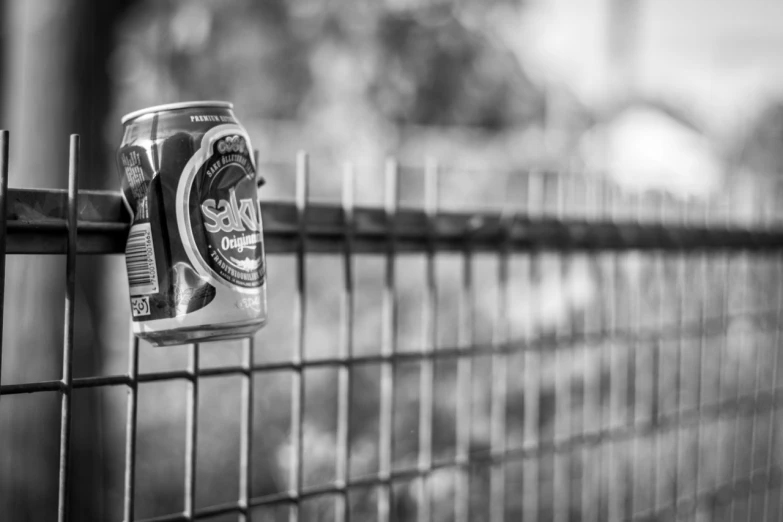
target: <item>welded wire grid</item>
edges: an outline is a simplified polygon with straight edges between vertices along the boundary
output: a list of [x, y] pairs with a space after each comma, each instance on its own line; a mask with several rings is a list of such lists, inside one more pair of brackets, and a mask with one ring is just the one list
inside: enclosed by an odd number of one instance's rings
[[[74, 280], [77, 244], [78, 136], [72, 137], [67, 202], [61, 221], [67, 256], [62, 380], [1, 385], [0, 394], [59, 392], [61, 411], [58, 521], [68, 519], [71, 395], [76, 388], [123, 386], [127, 388], [124, 520], [134, 521], [139, 383], [179, 380], [187, 382], [183, 511], [147, 519], [158, 521], [202, 520], [229, 514], [251, 521], [256, 511], [286, 505], [288, 521], [305, 520], [304, 501], [329, 498], [334, 507], [319, 520], [534, 520], [778, 520], [783, 514], [780, 491], [779, 362], [783, 269], [781, 220], [759, 194], [751, 211], [740, 218], [730, 197], [697, 206], [655, 193], [627, 194], [608, 180], [578, 172], [557, 174], [537, 170], [497, 177], [508, 200], [493, 212], [442, 213], [440, 207], [441, 190], [448, 181], [446, 169], [429, 159], [422, 170], [423, 209], [400, 208], [400, 164], [389, 158], [384, 169], [385, 202], [378, 216], [355, 205], [356, 167], [348, 163], [343, 170], [341, 205], [315, 209], [340, 218], [337, 223], [312, 219], [309, 198], [310, 159], [302, 152], [295, 160], [295, 202], [278, 206], [266, 232], [269, 255], [293, 254], [295, 291], [291, 360], [279, 362], [256, 362], [253, 338], [243, 341], [241, 365], [201, 367], [199, 344], [188, 346], [188, 369], [139, 373], [139, 340], [129, 340], [127, 374], [73, 378]], [[203, 378], [228, 375], [241, 377], [239, 485], [235, 502], [196, 508], [199, 384]], [[274, 371], [291, 374], [290, 452], [287, 489], [273, 494], [253, 495], [254, 381]], [[341, 258], [339, 349], [335, 357], [307, 358], [307, 262], [313, 247]], [[335, 368], [337, 379], [334, 480], [314, 485], [306, 481], [305, 412], [306, 369]], [[377, 354], [355, 352], [356, 283], [354, 266], [358, 252], [379, 257], [383, 262]], [[400, 260], [411, 254], [424, 256], [420, 339], [414, 347], [400, 345]], [[352, 396], [377, 393], [377, 473], [355, 475], [350, 471], [354, 447]], [[0, 244], [6, 245], [8, 224], [18, 237], [27, 225], [8, 220], [8, 132], [0, 134]], [[416, 428], [401, 435], [417, 439], [411, 465], [399, 465], [401, 393], [416, 396]], [[460, 265], [451, 294], [442, 294], [439, 258], [449, 256]], [[358, 389], [352, 371], [374, 365], [380, 372], [374, 390]], [[442, 324], [443, 295], [456, 299], [455, 322]], [[451, 435], [446, 459], [435, 433], [446, 418]], [[452, 364], [448, 397], [440, 393], [438, 369]], [[577, 301], [590, 293], [592, 301], [556, 307], [560, 295]], [[443, 345], [442, 329], [453, 330], [455, 343]], [[482, 317], [490, 315], [490, 334], [482, 335]], [[375, 493], [358, 501], [352, 492], [370, 489]], [[416, 367], [414, 380], [401, 366]]]

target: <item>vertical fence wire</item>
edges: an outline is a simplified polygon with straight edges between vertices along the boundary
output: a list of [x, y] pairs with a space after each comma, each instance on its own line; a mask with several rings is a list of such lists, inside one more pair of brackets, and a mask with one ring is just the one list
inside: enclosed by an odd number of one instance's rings
[[[607, 390], [605, 372], [608, 365], [609, 348], [606, 340], [601, 336], [594, 347], [596, 362], [596, 376], [592, 385], [588, 391], [587, 399], [593, 406], [594, 416], [590, 422], [595, 433], [600, 433], [607, 425], [608, 421], [606, 400]], [[594, 496], [594, 520], [606, 520], [609, 479], [609, 455], [607, 447], [607, 442], [599, 438], [594, 448], [593, 457], [595, 484], [591, 489]], [[595, 326], [597, 331], [604, 332], [608, 330], [607, 321], [607, 300], [606, 281], [608, 276], [606, 268], [606, 253], [597, 252], [593, 254], [594, 267], [598, 287]], [[600, 219], [605, 217], [607, 207], [610, 200], [605, 178], [597, 178], [595, 192], [596, 206], [595, 217]]]
[[[745, 251], [734, 254], [734, 261], [737, 274], [733, 280], [736, 284], [738, 296], [736, 298], [737, 303], [733, 311], [729, 301], [729, 326], [725, 332], [731, 344], [729, 347], [730, 353], [746, 353], [747, 341], [743, 325], [739, 325], [739, 331], [734, 339], [732, 324], [734, 315], [741, 316], [746, 313], [748, 276], [748, 257]], [[733, 416], [732, 472], [730, 482], [735, 485], [741, 478], [742, 456], [747, 441], [741, 436], [743, 419], [742, 415], [737, 414]], [[734, 388], [733, 399], [738, 403], [743, 393], [743, 363], [734, 360]], [[738, 520], [740, 516], [739, 510], [742, 505], [742, 499], [736, 499], [729, 507], [729, 520], [733, 522]]]
[[[622, 415], [627, 393], [627, 367], [623, 361], [626, 351], [620, 340], [612, 337], [606, 341], [606, 365], [609, 371], [609, 397], [608, 412], [606, 416], [607, 422], [601, 425], [616, 429], [622, 427], [624, 420]], [[604, 444], [608, 446], [606, 456], [607, 468], [605, 479], [607, 502], [607, 520], [614, 522], [623, 518], [625, 486], [621, 473], [622, 457], [618, 441], [610, 440]], [[607, 311], [606, 326], [609, 332], [614, 332], [618, 328], [619, 284], [620, 273], [619, 266], [619, 253], [607, 253], [604, 257], [604, 271], [606, 275], [602, 285], [605, 291]], [[605, 203], [609, 218], [613, 222], [617, 223], [618, 215], [617, 187], [607, 183]]]
[[[750, 337], [750, 344], [749, 348], [752, 355], [751, 358], [753, 361], [752, 394], [754, 404], [759, 404], [760, 384], [763, 378], [764, 363], [765, 361], [759, 352], [760, 348], [757, 342], [758, 340], [754, 338], [754, 333], [749, 333]], [[757, 471], [755, 467], [758, 439], [758, 425], [759, 415], [753, 415], [750, 421], [750, 430], [748, 454], [748, 466], [747, 477], [751, 486], [754, 475]], [[754, 512], [753, 507], [754, 496], [759, 494], [751, 489], [747, 501], [745, 522], [754, 522]], [[755, 315], [756, 309], [748, 306], [749, 288], [744, 293], [745, 299], [741, 314], [744, 318], [750, 315]], [[762, 472], [767, 475], [770, 471], [766, 469]], [[758, 261], [754, 260], [754, 265], [759, 265]], [[762, 271], [764, 267], [760, 266], [758, 269]], [[752, 280], [749, 276], [748, 285]], [[749, 345], [746, 341], [745, 346]], [[751, 267], [747, 267], [748, 271]]]
[[[252, 486], [253, 434], [254, 380], [252, 370], [255, 363], [255, 336], [251, 335], [241, 341], [241, 365], [242, 369], [240, 397], [240, 432], [239, 455], [238, 500], [240, 511], [238, 518], [239, 522], [251, 522], [252, 518], [251, 514], [250, 501], [252, 497]], [[257, 170], [259, 163], [259, 152], [256, 148], [253, 152], [254, 165]], [[267, 266], [264, 264], [264, 281], [266, 281]]]
[[[719, 266], [720, 285], [723, 289], [720, 306], [721, 338], [718, 346], [717, 361], [717, 395], [719, 404], [726, 401], [727, 362], [729, 349], [728, 330], [729, 298], [728, 294], [729, 290], [731, 259], [729, 253], [721, 254]], [[715, 486], [726, 480], [723, 476], [731, 474], [731, 458], [726, 450], [729, 434], [727, 426], [729, 419], [719, 417], [716, 429], [716, 440], [718, 448], [718, 459]], [[715, 518], [717, 505], [710, 514]]]
[[[768, 482], [771, 470], [767, 468], [761, 469], [756, 468], [757, 455], [759, 451], [759, 425], [760, 415], [753, 415], [750, 421], [750, 446], [748, 452], [748, 482], [750, 486], [750, 492], [747, 498], [746, 517], [746, 522], [754, 522], [756, 515], [754, 508], [756, 497], [761, 493], [753, 487], [753, 482], [756, 475], [763, 476], [767, 483], [764, 488], [765, 493], [768, 489]], [[750, 345], [753, 361], [752, 393], [754, 404], [759, 404], [760, 400], [761, 386], [764, 376], [766, 360], [762, 353], [763, 348], [760, 342], [759, 333], [756, 328], [751, 328], [746, 335], [744, 326], [741, 331], [743, 336], [747, 335], [746, 344]], [[758, 305], [751, 292], [752, 284], [755, 280], [753, 274], [764, 273], [766, 268], [762, 258], [754, 256], [751, 263], [750, 253], [746, 253], [745, 258], [748, 286], [745, 290], [744, 297], [743, 316], [756, 316], [759, 311]], [[764, 205], [766, 200], [757, 193], [752, 200], [758, 201], [754, 217], [756, 218], [752, 228], [768, 228], [767, 213]]]
[[[761, 359], [754, 335], [751, 329], [755, 320], [751, 318], [754, 311], [752, 307], [750, 287], [752, 282], [751, 271], [756, 263], [751, 263], [749, 251], [742, 251], [740, 255], [740, 284], [741, 288], [738, 314], [739, 322], [737, 336], [737, 349], [739, 354], [748, 354], [748, 376], [743, 371], [738, 381], [738, 398], [749, 395], [754, 397], [754, 404], [757, 404], [758, 384], [760, 372], [758, 366]], [[754, 462], [753, 458], [755, 450], [757, 416], [753, 415], [747, 421], [742, 414], [736, 414], [738, 427], [737, 434], [737, 439], [745, 439], [738, 455], [740, 459], [747, 460], [747, 470], [740, 476], [740, 480], [747, 478], [749, 483], [754, 471]], [[735, 500], [735, 505], [739, 505], [739, 509], [745, 507], [748, 518], [752, 516], [751, 510], [754, 491], [750, 487], [748, 495]], [[744, 434], [742, 427], [745, 423], [749, 424], [750, 435]], [[750, 388], [749, 394], [745, 388]], [[751, 444], [746, 447], [747, 441]]]
[[382, 298], [382, 307], [383, 321], [381, 351], [384, 360], [381, 366], [381, 386], [379, 436], [379, 475], [382, 482], [379, 488], [377, 498], [378, 522], [389, 522], [391, 517], [392, 495], [391, 472], [393, 452], [394, 392], [395, 367], [392, 359], [397, 347], [397, 303], [395, 269], [396, 252], [394, 224], [399, 198], [399, 170], [397, 161], [391, 158], [386, 161], [384, 173], [385, 181], [385, 203], [384, 207], [388, 228], [385, 258], [385, 277]]
[[254, 363], [255, 338], [251, 336], [242, 340], [242, 367], [240, 413], [239, 475], [238, 488], [238, 498], [240, 507], [239, 522], [250, 522], [252, 518], [250, 512], [249, 502], [252, 497], [252, 466], [253, 444], [253, 421], [254, 381], [252, 371]]
[[[601, 376], [600, 357], [596, 357], [596, 353], [601, 351], [596, 342], [585, 342], [582, 351], [582, 363], [586, 374], [585, 376], [581, 434], [586, 442], [588, 436], [595, 436], [601, 428], [598, 422], [601, 409]], [[582, 448], [582, 459], [583, 463], [581, 501], [583, 522], [599, 522], [600, 471], [602, 467], [600, 461], [599, 441], [585, 443]], [[601, 194], [599, 190], [598, 180], [592, 176], [585, 178], [585, 211], [587, 220], [596, 220], [599, 216]], [[582, 317], [582, 330], [592, 338], [601, 328], [598, 313], [591, 307], [586, 307]], [[595, 253], [586, 253], [585, 258], [591, 273], [596, 272], [599, 267], [598, 259]]]
[[[457, 472], [455, 494], [455, 522], [469, 522], [470, 517], [471, 475], [470, 448], [472, 429], [472, 407], [473, 355], [462, 353], [458, 359], [457, 392], [459, 398], [456, 407], [456, 461], [459, 466]], [[475, 295], [473, 281], [473, 255], [468, 231], [468, 237], [463, 246], [461, 284], [459, 299], [458, 347], [463, 350], [468, 351], [475, 345]]]
[[419, 399], [419, 431], [418, 470], [420, 474], [418, 481], [418, 492], [419, 504], [417, 514], [418, 522], [428, 522], [432, 520], [431, 505], [431, 486], [434, 394], [434, 360], [432, 356], [437, 344], [438, 299], [433, 235], [434, 221], [438, 211], [439, 197], [439, 171], [437, 163], [428, 158], [425, 169], [424, 209], [427, 217], [428, 243], [426, 255], [423, 321], [422, 358], [420, 368]]
[[[697, 503], [703, 494], [718, 483], [719, 459], [713, 456], [713, 450], [718, 441], [719, 419], [709, 419], [699, 423], [697, 442], [699, 449], [696, 480], [696, 499]], [[702, 335], [700, 343], [701, 379], [699, 402], [700, 414], [708, 404], [717, 404], [720, 400], [719, 378], [720, 374], [720, 353], [721, 343], [713, 331], [708, 335]], [[711, 310], [716, 297], [714, 281], [720, 267], [719, 260], [703, 251], [700, 257], [702, 265], [700, 284], [701, 304], [699, 316], [699, 328], [706, 331], [707, 320], [712, 321], [714, 314]], [[705, 226], [711, 226], [717, 217], [717, 199], [711, 196], [705, 204], [704, 220]], [[696, 505], [695, 522], [710, 520], [711, 513], [707, 506]], [[702, 470], [701, 465], [707, 461], [710, 465], [710, 470]]]
[[[668, 287], [672, 300], [671, 304], [674, 316], [666, 327], [672, 328], [675, 333], [674, 339], [667, 339], [664, 343], [665, 349], [662, 355], [662, 360], [667, 366], [667, 374], [671, 376], [671, 388], [665, 389], [663, 393], [671, 393], [673, 406], [667, 413], [675, 419], [670, 430], [664, 429], [666, 437], [670, 437], [672, 446], [671, 455], [667, 463], [670, 468], [670, 482], [667, 486], [668, 493], [671, 497], [666, 507], [672, 506], [675, 514], [679, 508], [681, 481], [681, 444], [682, 429], [680, 418], [682, 410], [683, 390], [682, 351], [684, 347], [682, 336], [685, 295], [682, 287], [684, 279], [684, 260], [681, 252], [666, 252], [663, 263], [664, 270], [669, 269], [674, 272], [670, 279]], [[671, 202], [669, 218], [679, 225], [683, 223], [685, 218], [682, 207]]]
[[[699, 521], [701, 515], [705, 514], [703, 509], [699, 510], [698, 500], [701, 496], [703, 488], [704, 474], [702, 467], [705, 461], [705, 449], [709, 447], [708, 443], [705, 439], [705, 429], [702, 419], [702, 412], [709, 399], [709, 394], [706, 389], [712, 377], [708, 370], [711, 366], [710, 360], [715, 343], [707, 334], [708, 305], [711, 297], [710, 288], [710, 277], [712, 265], [706, 252], [701, 252], [698, 257], [699, 261], [699, 280], [698, 285], [700, 293], [699, 314], [699, 330], [701, 334], [698, 347], [699, 381], [697, 404], [699, 418], [699, 422], [696, 426], [696, 445], [697, 449], [695, 467], [694, 500], [698, 503], [695, 507], [695, 521]], [[704, 206], [704, 214], [702, 223], [705, 227], [710, 225], [712, 218], [712, 198], [710, 198]]]
[[73, 348], [74, 332], [75, 292], [78, 200], [78, 181], [80, 154], [80, 137], [74, 133], [70, 138], [66, 224], [67, 232], [66, 274], [64, 332], [61, 401], [61, 414], [59, 460], [58, 505], [58, 522], [64, 522], [69, 519], [68, 506], [70, 495], [70, 447], [72, 416], [71, 417]]
[[0, 385], [2, 381], [3, 338], [4, 309], [5, 281], [6, 252], [7, 230], [7, 205], [9, 148], [10, 136], [8, 130], [0, 130]]
[[[731, 273], [732, 257], [730, 252], [725, 252], [720, 254], [720, 286], [723, 290], [720, 306], [720, 323], [721, 340], [717, 356], [718, 360], [718, 399], [720, 404], [727, 400], [727, 373], [731, 367], [727, 362], [731, 348], [729, 343], [730, 285], [733, 278]], [[727, 425], [731, 419], [723, 418], [718, 421], [717, 431], [718, 459], [719, 459], [716, 486], [721, 482], [731, 478], [732, 474], [733, 459], [726, 449], [730, 442], [730, 434]], [[728, 229], [731, 225], [731, 213], [733, 206], [733, 199], [730, 194], [726, 197], [722, 228]], [[720, 506], [715, 506], [710, 514], [714, 518], [719, 512]]]
[[[572, 349], [566, 344], [571, 326], [568, 312], [565, 312], [564, 317], [555, 328], [554, 377], [555, 409], [553, 438], [555, 448], [562, 446], [568, 440], [571, 429], [571, 398], [570, 379]], [[571, 451], [554, 451], [554, 479], [553, 510], [555, 522], [568, 522], [570, 514], [571, 484]], [[567, 273], [573, 259], [569, 252], [557, 252], [552, 260], [551, 265], [558, 291], [563, 294], [565, 289]], [[565, 189], [564, 177], [558, 173], [547, 177], [551, 183], [554, 197], [552, 212], [553, 217], [559, 221], [563, 221]]]
[[296, 255], [296, 290], [294, 316], [294, 333], [293, 360], [294, 368], [291, 384], [291, 445], [289, 477], [289, 490], [295, 501], [290, 505], [289, 522], [297, 522], [300, 518], [300, 497], [303, 485], [303, 425], [305, 384], [302, 364], [304, 357], [306, 318], [306, 217], [309, 194], [309, 160], [306, 152], [300, 151], [296, 159], [296, 206], [299, 234]]
[[[610, 390], [606, 373], [609, 362], [610, 347], [607, 340], [602, 335], [594, 348], [595, 352], [597, 373], [592, 389], [588, 391], [588, 398], [594, 405], [595, 416], [591, 423], [598, 434], [607, 427], [609, 422], [607, 400]], [[608, 492], [610, 485], [610, 464], [608, 442], [599, 437], [594, 451], [595, 483], [593, 490], [595, 497], [594, 515], [596, 520], [602, 521], [607, 520]], [[593, 256], [594, 260], [598, 292], [597, 293], [596, 327], [599, 332], [606, 332], [609, 328], [607, 321], [607, 278], [612, 276], [607, 274], [606, 252], [595, 252]], [[606, 186], [607, 180], [603, 177], [599, 177], [596, 181], [595, 197], [598, 203], [595, 214], [596, 218], [606, 220], [610, 194]]]
[[341, 491], [335, 502], [335, 521], [349, 522], [350, 512], [346, 486], [349, 477], [351, 397], [351, 371], [350, 362], [353, 355], [354, 332], [354, 282], [353, 259], [353, 240], [355, 184], [355, 172], [353, 164], [349, 163], [344, 166], [342, 183], [343, 187], [342, 195], [343, 223], [346, 233], [343, 255], [343, 285], [341, 315], [341, 330], [339, 352], [340, 365], [338, 371], [337, 445], [335, 455], [336, 482]]
[[[648, 353], [640, 338], [642, 315], [641, 311], [642, 303], [642, 297], [640, 288], [644, 279], [642, 259], [638, 252], [632, 252], [625, 255], [626, 271], [636, 277], [629, 280], [627, 288], [627, 298], [629, 310], [629, 328], [632, 334], [632, 340], [629, 347], [631, 351], [629, 364], [633, 378], [630, 386], [633, 390], [634, 401], [632, 406], [633, 410], [630, 416], [630, 423], [638, 433], [647, 421], [644, 405], [645, 391], [649, 383], [646, 377], [646, 357]], [[643, 435], [637, 434], [631, 442], [631, 468], [629, 472], [630, 481], [629, 490], [629, 502], [628, 515], [632, 517], [642, 510], [640, 498], [644, 496], [645, 492], [637, 488], [642, 482], [641, 472], [644, 468], [639, 461], [642, 454]], [[634, 222], [641, 225], [644, 219], [643, 194], [638, 194], [634, 201], [633, 209], [635, 213], [633, 217]]]
[[[649, 467], [650, 501], [650, 512], [656, 512], [661, 503], [660, 484], [661, 478], [661, 462], [662, 454], [660, 436], [660, 398], [661, 394], [660, 371], [661, 348], [659, 340], [653, 340], [650, 347], [651, 357], [649, 368], [649, 375], [651, 394], [648, 414], [650, 419], [649, 449], [651, 457], [651, 463]], [[658, 278], [660, 263], [657, 253], [651, 261], [651, 270], [653, 275], [654, 287], [659, 292], [662, 285]], [[660, 323], [660, 309], [663, 305], [658, 302], [653, 313], [653, 323]], [[656, 299], [662, 299], [658, 295]]]
[[[510, 253], [509, 236], [514, 217], [513, 213], [509, 210], [509, 202], [505, 200], [501, 226], [502, 237], [497, 256], [497, 298], [493, 322], [491, 372], [492, 377], [490, 422], [491, 438], [490, 505], [490, 522], [496, 522], [505, 520], [506, 496], [506, 468], [504, 456], [506, 449], [507, 424], [506, 420], [508, 367], [507, 346], [509, 339], [509, 263]], [[511, 176], [507, 175], [505, 195], [507, 199], [510, 187]]]
[[[541, 444], [540, 424], [541, 386], [541, 353], [537, 350], [526, 350], [524, 354], [524, 445], [534, 455], [540, 450]], [[539, 522], [539, 508], [543, 503], [541, 485], [543, 474], [538, 458], [534, 457], [523, 463], [523, 522]], [[526, 199], [527, 213], [530, 218], [541, 217], [544, 209], [543, 204], [544, 196], [543, 173], [539, 171], [530, 171], [527, 178], [527, 195]], [[542, 253], [537, 248], [529, 253], [528, 272], [525, 276], [532, 294], [532, 285], [542, 272]], [[539, 319], [536, 307], [530, 306], [527, 313], [529, 333], [527, 338], [534, 339], [539, 327]]]
[[[700, 384], [700, 376], [698, 366], [698, 347], [692, 345], [694, 336], [686, 331], [686, 325], [693, 322], [691, 309], [694, 296], [698, 296], [698, 289], [695, 285], [698, 281], [699, 265], [697, 255], [680, 250], [677, 254], [679, 287], [678, 289], [680, 305], [677, 352], [680, 363], [679, 368], [680, 376], [679, 387], [681, 391], [681, 400], [678, 406], [678, 422], [685, 410], [693, 411], [698, 409], [698, 391]], [[694, 426], [687, 424], [677, 429], [680, 437], [678, 459], [680, 486], [676, 491], [677, 497], [674, 504], [675, 516], [693, 514], [691, 503], [695, 498], [688, 485], [695, 485], [695, 475], [690, 474], [693, 469], [688, 462], [696, 459], [699, 444], [693, 444]], [[700, 224], [692, 219], [696, 208], [693, 204], [694, 212], [690, 212], [687, 203], [682, 203], [680, 223], [686, 228]], [[700, 338], [704, 332], [699, 332]], [[701, 422], [700, 417], [696, 423]], [[687, 406], [683, 404], [687, 400]]]
[[[731, 355], [737, 348], [731, 335], [731, 325], [733, 312], [731, 291], [727, 300], [727, 308], [726, 317], [727, 327], [725, 331], [727, 342], [727, 349], [726, 358], [729, 362], [732, 375], [731, 385], [733, 385], [732, 400], [738, 399], [741, 394], [742, 368], [738, 361], [731, 361]], [[738, 480], [740, 475], [739, 471], [741, 462], [739, 457], [742, 442], [739, 437], [740, 423], [740, 415], [730, 417], [730, 425], [729, 432], [731, 437], [730, 466], [731, 471], [729, 481], [732, 485]], [[734, 268], [735, 276], [731, 278], [736, 281], [741, 278], [742, 269], [740, 257], [736, 252], [732, 257], [730, 267]], [[733, 522], [737, 520], [737, 502], [727, 506], [729, 521]]]
[[188, 345], [188, 371], [190, 379], [187, 385], [186, 408], [186, 443], [185, 452], [184, 515], [188, 521], [195, 519], [195, 505], [197, 474], [198, 423], [199, 383], [198, 373], [200, 365], [200, 350], [198, 342]]
[[698, 267], [698, 279], [696, 283], [699, 299], [698, 320], [700, 336], [696, 347], [697, 353], [695, 357], [697, 377], [697, 383], [695, 389], [696, 397], [695, 401], [698, 420], [695, 426], [695, 435], [694, 435], [696, 450], [693, 456], [694, 464], [693, 472], [694, 476], [694, 484], [692, 498], [695, 504], [693, 508], [695, 521], [699, 520], [701, 512], [698, 502], [702, 492], [702, 484], [704, 480], [702, 467], [704, 463], [703, 453], [707, 444], [704, 438], [704, 426], [706, 422], [703, 418], [703, 411], [707, 394], [705, 387], [707, 386], [709, 377], [707, 370], [710, 366], [708, 348], [711, 343], [706, 329], [707, 319], [707, 305], [709, 298], [709, 287], [708, 280], [710, 264], [709, 259], [705, 253], [698, 253], [696, 260]]
[[127, 391], [126, 418], [124, 468], [124, 497], [123, 518], [124, 522], [133, 522], [135, 510], [135, 489], [137, 422], [138, 406], [138, 380], [139, 340], [133, 332], [133, 327], [131, 321], [129, 334], [128, 376], [130, 380]]
[[[681, 491], [685, 482], [683, 478], [684, 470], [682, 464], [688, 455], [682, 453], [688, 449], [683, 439], [685, 429], [681, 423], [681, 416], [684, 409], [685, 392], [687, 375], [683, 368], [684, 362], [684, 352], [687, 348], [685, 344], [684, 333], [685, 318], [687, 299], [684, 287], [686, 280], [687, 259], [685, 254], [681, 252], [676, 252], [669, 256], [674, 265], [674, 277], [673, 292], [676, 301], [674, 307], [675, 311], [674, 326], [677, 338], [673, 341], [674, 347], [673, 375], [674, 401], [674, 412], [672, 476], [673, 481], [672, 490], [673, 498], [671, 504], [675, 513], [679, 510], [682, 497]], [[679, 219], [685, 219], [680, 214]]]
[[[666, 393], [661, 384], [663, 348], [661, 339], [655, 339], [652, 344], [652, 360], [650, 366], [650, 375], [652, 390], [650, 415], [652, 426], [651, 440], [653, 461], [650, 467], [652, 492], [651, 511], [656, 513], [662, 505], [662, 483], [664, 479], [662, 468], [664, 457], [663, 451], [661, 423], [661, 407], [662, 393]], [[665, 256], [663, 252], [657, 251], [652, 254], [651, 265], [651, 274], [657, 301], [654, 308], [652, 322], [657, 331], [661, 331], [665, 328], [666, 290], [664, 267]], [[665, 202], [659, 194], [654, 203], [653, 213], [656, 222], [662, 224], [665, 213]]]

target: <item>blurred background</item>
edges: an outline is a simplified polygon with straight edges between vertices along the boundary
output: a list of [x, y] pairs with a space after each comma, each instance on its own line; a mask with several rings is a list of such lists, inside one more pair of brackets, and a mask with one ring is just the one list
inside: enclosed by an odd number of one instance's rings
[[[82, 134], [82, 189], [116, 190], [119, 185], [113, 157], [121, 137], [120, 116], [132, 110], [168, 102], [205, 99], [230, 100], [260, 154], [264, 201], [294, 198], [294, 156], [302, 148], [312, 155], [311, 199], [338, 204], [343, 164], [352, 161], [357, 171], [357, 205], [370, 206], [383, 203], [383, 161], [392, 154], [402, 163], [401, 205], [420, 207], [426, 158], [441, 160], [440, 205], [445, 210], [492, 211], [528, 209], [528, 172], [552, 172], [553, 194], [543, 194], [537, 211], [552, 212], [566, 193], [562, 215], [638, 217], [674, 222], [687, 219], [761, 227], [778, 221], [778, 176], [783, 170], [783, 3], [775, 0], [387, 0], [383, 2], [283, 0], [0, 0], [0, 127], [11, 130], [10, 187], [65, 188], [69, 132]], [[624, 268], [608, 275], [600, 255], [551, 260], [515, 255], [510, 279], [512, 336], [520, 342], [572, 329], [578, 321], [601, 324], [636, 303], [638, 316], [654, 325], [715, 312], [729, 322], [719, 340], [696, 339], [716, 356], [689, 362], [655, 341], [656, 360], [614, 340], [628, 373], [624, 399], [598, 398], [597, 408], [622, 415], [686, 397], [693, 381], [699, 398], [710, 379], [718, 379], [717, 396], [755, 388], [777, 375], [777, 338], [747, 318], [730, 321], [732, 306], [769, 309], [780, 281], [770, 260], [712, 260], [698, 273], [694, 261], [656, 260], [632, 253], [615, 262]], [[58, 379], [61, 370], [64, 258], [9, 255], [6, 279], [2, 384]], [[0, 399], [0, 521], [52, 520], [56, 511], [59, 410], [57, 394], [12, 395]], [[76, 391], [74, 402], [74, 521], [121, 520], [125, 389]], [[185, 382], [140, 385], [136, 515], [150, 517], [182, 510], [185, 426]], [[78, 263], [75, 377], [124, 373], [127, 367], [128, 309], [123, 257], [80, 256]], [[197, 507], [235, 500], [238, 485], [239, 377], [202, 379], [200, 397]], [[254, 495], [286, 491], [290, 445], [290, 373], [256, 376]], [[336, 369], [306, 371], [305, 424], [305, 486], [334, 480]], [[730, 455], [731, 467], [703, 463], [705, 477], [717, 485], [756, 459], [779, 460], [778, 422], [772, 417], [738, 422], [715, 440], [683, 434], [693, 455]], [[308, 257], [306, 357], [337, 354], [341, 266], [339, 257]], [[509, 360], [509, 445], [523, 440], [526, 429], [522, 411], [530, 371], [536, 374], [539, 433], [552, 435], [555, 421], [555, 356], [544, 352], [537, 361]], [[270, 324], [256, 339], [257, 361], [288, 360], [293, 351], [294, 257], [269, 257]], [[353, 368], [351, 475], [356, 477], [378, 472], [378, 366]], [[356, 260], [357, 313], [355, 331], [357, 353], [378, 353], [383, 258], [359, 255]], [[399, 351], [422, 347], [424, 256], [398, 258]], [[395, 467], [415, 466], [418, 444], [418, 397], [404, 385], [418, 382], [418, 366], [397, 368], [399, 396], [395, 398]], [[438, 256], [438, 346], [457, 345], [461, 257]], [[456, 362], [436, 367], [435, 458], [454, 458]], [[497, 256], [476, 257], [476, 345], [491, 342], [498, 296]], [[573, 405], [558, 414], [577, 419], [588, 382], [610, 382], [602, 345], [591, 351], [580, 345], [566, 351], [576, 356], [568, 371]], [[654, 483], [621, 473], [638, 491], [660, 490], [660, 499], [675, 498], [695, 480], [679, 469], [678, 445], [665, 438], [660, 449], [672, 464]], [[479, 358], [474, 372], [472, 449], [486, 450], [490, 443], [488, 358]], [[636, 369], [674, 364], [676, 398], [662, 385], [654, 397], [635, 390]], [[141, 343], [141, 372], [186, 367], [185, 348], [154, 348]], [[653, 466], [646, 439], [619, 450], [618, 467], [638, 470]], [[588, 510], [607, 520], [599, 490], [596, 497], [573, 495], [564, 508], [573, 520], [584, 520]], [[238, 364], [239, 343], [202, 345], [202, 365]], [[541, 461], [539, 521], [553, 518], [551, 462]], [[436, 520], [452, 520], [453, 478], [437, 476]], [[410, 520], [416, 508], [415, 494], [403, 484], [395, 497], [398, 520]], [[581, 488], [600, 457], [573, 456], [574, 489]], [[330, 499], [309, 502], [303, 520], [333, 520]], [[351, 500], [359, 521], [374, 519], [374, 492]], [[481, 520], [487, 477], [476, 472], [472, 520]], [[593, 183], [613, 186], [613, 199], [589, 201], [581, 187]], [[780, 520], [783, 512], [758, 514], [752, 497], [745, 507], [751, 520]], [[508, 491], [523, 490], [522, 466], [508, 470]], [[763, 455], [736, 456], [750, 436]], [[284, 520], [284, 509], [259, 511], [257, 520]], [[508, 517], [521, 513], [520, 497], [509, 493]], [[725, 516], [710, 508], [693, 516], [716, 521]], [[689, 367], [704, 378], [679, 377]], [[653, 503], [642, 494], [641, 510]]]

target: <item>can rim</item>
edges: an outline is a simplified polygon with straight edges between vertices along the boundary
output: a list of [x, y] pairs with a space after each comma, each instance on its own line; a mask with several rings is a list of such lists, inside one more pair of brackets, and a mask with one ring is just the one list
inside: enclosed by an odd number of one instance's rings
[[189, 102], [180, 102], [157, 105], [141, 109], [128, 113], [121, 118], [121, 123], [124, 124], [131, 120], [150, 113], [199, 107], [215, 107], [232, 109], [234, 104], [224, 101], [191, 101]]

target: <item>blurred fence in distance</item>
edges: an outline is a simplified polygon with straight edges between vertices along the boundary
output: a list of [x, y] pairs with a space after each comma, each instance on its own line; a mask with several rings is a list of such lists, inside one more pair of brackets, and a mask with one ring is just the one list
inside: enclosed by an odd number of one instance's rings
[[[66, 254], [66, 321], [62, 379], [0, 384], [1, 403], [26, 395], [60, 394], [62, 418], [59, 490], [60, 520], [67, 519], [70, 484], [68, 453], [77, 392], [118, 388], [128, 393], [112, 398], [104, 436], [123, 478], [114, 505], [105, 508], [113, 520], [411, 520], [428, 521], [779, 520], [781, 516], [780, 322], [783, 297], [783, 213], [775, 206], [776, 180], [752, 180], [719, 201], [688, 203], [656, 193], [624, 194], [610, 181], [592, 174], [534, 172], [496, 173], [499, 200], [483, 209], [470, 209], [470, 178], [430, 160], [422, 167], [403, 167], [391, 159], [377, 175], [384, 188], [384, 204], [371, 208], [355, 205], [356, 166], [345, 165], [341, 205], [312, 203], [309, 198], [310, 166], [306, 154], [276, 169], [296, 179], [295, 201], [266, 203], [263, 214], [269, 263], [270, 325], [251, 340], [157, 349], [131, 339], [126, 372], [72, 377], [69, 364], [72, 348], [75, 254], [121, 254], [129, 222], [118, 193], [77, 192], [78, 142], [73, 142], [70, 192], [7, 189], [7, 145], [0, 160], [0, 242], [9, 254]], [[413, 179], [413, 204], [400, 205], [403, 181]], [[151, 360], [171, 355], [168, 367], [150, 372]], [[124, 289], [122, 277], [109, 283]], [[117, 308], [127, 314], [127, 298]]]

